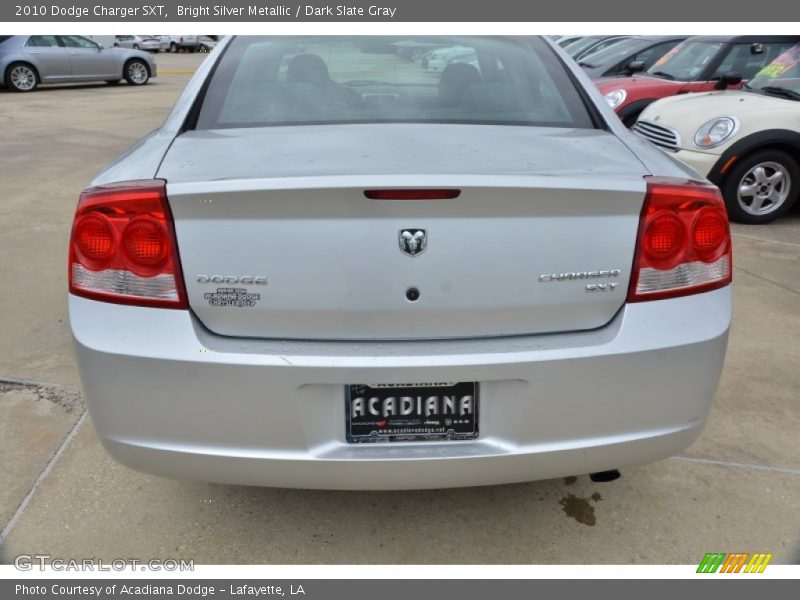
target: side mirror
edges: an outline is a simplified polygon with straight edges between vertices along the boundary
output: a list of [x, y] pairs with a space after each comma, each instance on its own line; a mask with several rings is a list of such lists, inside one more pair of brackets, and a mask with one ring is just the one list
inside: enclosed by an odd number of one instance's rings
[[715, 87], [716, 90], [725, 90], [729, 86], [738, 84], [742, 82], [742, 77], [739, 73], [735, 72], [728, 72], [722, 74], [716, 84]]
[[641, 72], [645, 70], [645, 62], [641, 60], [634, 60], [629, 62], [626, 68], [629, 74], [633, 74]]
[[98, 51], [102, 51], [105, 48], [104, 45], [98, 43], [97, 45]]

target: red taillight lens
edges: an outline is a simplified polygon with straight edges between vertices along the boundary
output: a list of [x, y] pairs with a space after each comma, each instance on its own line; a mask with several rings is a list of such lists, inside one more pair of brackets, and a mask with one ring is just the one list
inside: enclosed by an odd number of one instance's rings
[[186, 296], [181, 274], [172, 218], [168, 205], [164, 180], [147, 180], [120, 183], [87, 189], [81, 194], [73, 225], [70, 247], [69, 272], [69, 289], [72, 294], [109, 302], [169, 308], [187, 308]]
[[115, 240], [114, 233], [111, 223], [102, 214], [88, 214], [75, 221], [75, 248], [79, 256], [87, 261], [93, 261], [104, 263], [112, 258], [115, 247]]
[[642, 249], [651, 264], [657, 264], [664, 267], [673, 266], [680, 258], [685, 246], [686, 236], [683, 223], [674, 213], [663, 211], [656, 215], [648, 222], [642, 237]]
[[123, 247], [132, 270], [146, 276], [153, 269], [161, 265], [169, 256], [169, 240], [165, 228], [157, 221], [149, 217], [136, 217], [127, 224], [123, 232]]
[[702, 292], [725, 286], [731, 282], [731, 241], [726, 210], [718, 189], [713, 185], [667, 178], [649, 178], [647, 194], [640, 219], [639, 232], [628, 298], [629, 302], [660, 299]]
[[698, 215], [693, 225], [692, 232], [694, 247], [698, 254], [702, 255], [708, 259], [717, 258], [720, 251], [724, 250], [726, 242], [729, 240], [729, 227], [724, 214], [720, 215], [719, 211], [703, 209]]

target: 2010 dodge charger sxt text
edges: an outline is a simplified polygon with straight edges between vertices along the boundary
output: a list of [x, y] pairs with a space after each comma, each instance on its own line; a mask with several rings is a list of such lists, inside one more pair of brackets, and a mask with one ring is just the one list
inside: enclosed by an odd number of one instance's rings
[[[541, 38], [436, 37], [374, 40], [338, 37], [227, 37], [197, 72], [163, 125], [103, 171], [81, 195], [73, 226], [69, 262], [69, 311], [83, 387], [95, 427], [107, 451], [123, 463], [145, 471], [178, 477], [270, 486], [347, 489], [430, 488], [505, 483], [608, 470], [665, 458], [688, 446], [704, 427], [720, 376], [731, 315], [731, 242], [725, 210], [716, 187], [625, 129], [583, 73], [556, 47]], [[465, 60], [458, 52], [440, 73], [422, 68], [418, 51], [451, 47], [473, 49]]]

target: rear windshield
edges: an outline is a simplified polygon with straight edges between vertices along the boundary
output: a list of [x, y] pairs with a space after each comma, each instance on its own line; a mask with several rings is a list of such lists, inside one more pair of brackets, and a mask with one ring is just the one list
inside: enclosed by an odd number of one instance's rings
[[243, 36], [235, 38], [226, 50], [209, 83], [197, 119], [196, 129], [234, 128], [300, 124], [420, 122], [530, 125], [558, 127], [593, 128], [593, 121], [574, 84], [551, 49], [539, 38], [425, 37], [267, 37]]

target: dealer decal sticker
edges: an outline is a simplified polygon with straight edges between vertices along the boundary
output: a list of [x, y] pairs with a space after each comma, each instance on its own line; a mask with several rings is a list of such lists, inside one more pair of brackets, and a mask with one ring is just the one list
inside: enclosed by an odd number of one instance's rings
[[228, 307], [247, 308], [254, 307], [261, 298], [260, 293], [249, 293], [246, 288], [217, 288], [216, 292], [205, 293], [204, 297], [212, 307]]

